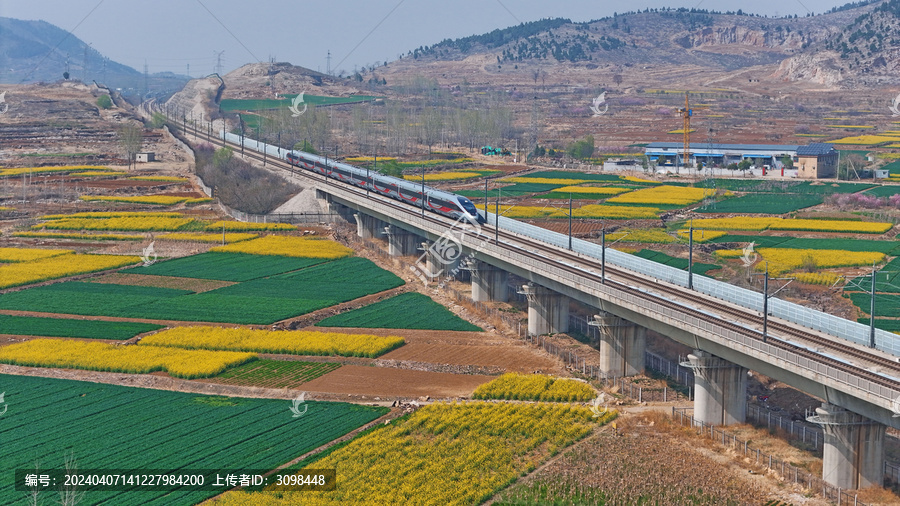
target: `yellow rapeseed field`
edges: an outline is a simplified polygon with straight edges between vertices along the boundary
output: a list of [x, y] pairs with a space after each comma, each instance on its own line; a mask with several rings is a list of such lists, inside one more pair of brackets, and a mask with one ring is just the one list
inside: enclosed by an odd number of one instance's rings
[[27, 231], [23, 232], [15, 232], [12, 236], [19, 237], [59, 239], [73, 239], [96, 240], [143, 240], [145, 236], [141, 235], [115, 234], [98, 234], [76, 233], [39, 232], [38, 232]]
[[805, 266], [811, 261], [816, 268], [830, 268], [852, 266], [870, 266], [883, 260], [886, 254], [878, 252], [861, 252], [842, 250], [824, 250], [780, 248], [758, 248], [757, 251], [764, 261], [756, 264], [755, 269], [759, 271], [765, 271], [767, 262], [770, 274], [776, 275], [799, 269]]
[[[170, 233], [156, 236], [155, 238], [161, 240], [200, 242], [213, 243], [221, 243], [223, 240], [223, 233]], [[224, 240], [226, 244], [257, 238], [259, 234], [251, 233], [225, 233]]]
[[670, 235], [661, 229], [637, 229], [623, 228], [611, 233], [606, 234], [606, 241], [615, 241], [620, 240], [626, 242], [657, 243], [662, 244], [676, 242], [676, 238]]
[[[699, 229], [701, 230], [693, 230], [693, 241], [702, 243], [728, 234], [724, 231], [716, 231]], [[688, 240], [690, 231], [688, 229], [678, 230], [678, 236]]]
[[110, 178], [127, 175], [127, 172], [109, 171], [86, 171], [82, 172], [77, 172], [72, 174], [71, 176], [76, 177], [106, 177]]
[[68, 230], [101, 230], [130, 231], [176, 231], [195, 221], [189, 218], [174, 218], [158, 216], [125, 216], [121, 217], [99, 218], [68, 218], [56, 219], [31, 227], [35, 229]]
[[373, 358], [403, 345], [404, 341], [401, 337], [307, 331], [273, 331], [238, 328], [238, 329], [210, 327], [177, 327], [145, 337], [141, 340], [141, 345], [176, 347], [191, 349], [246, 351], [303, 355], [352, 356]]
[[334, 241], [324, 238], [269, 235], [252, 240], [214, 248], [210, 251], [244, 253], [262, 255], [272, 255], [294, 257], [336, 259], [353, 255], [352, 250]]
[[186, 182], [189, 180], [183, 177], [169, 176], [134, 176], [127, 179], [142, 181], [148, 181], [171, 182]]
[[799, 282], [810, 284], [831, 286], [843, 278], [836, 274], [828, 272], [816, 272], [814, 273], [791, 273], [789, 276], [795, 279]]
[[94, 272], [121, 267], [137, 263], [141, 261], [139, 257], [131, 256], [83, 254], [65, 254], [31, 261], [9, 264], [0, 264], [0, 289], [69, 276]]
[[[599, 219], [603, 218], [616, 219], [655, 219], [660, 210], [652, 207], [599, 205], [586, 205], [572, 211], [573, 218], [590, 218]], [[544, 218], [561, 219], [568, 217], [568, 209], [559, 209], [550, 207], [505, 205], [501, 206], [500, 212], [502, 216], [513, 218], [536, 219]], [[488, 205], [488, 212], [495, 212], [495, 206]], [[485, 205], [480, 204], [475, 206], [483, 210]]]
[[102, 201], [132, 203], [170, 206], [181, 203], [190, 204], [196, 204], [210, 202], [214, 199], [208, 198], [193, 198], [181, 196], [161, 195], [137, 196], [97, 196], [86, 195], [78, 197], [82, 200], [87, 201]]
[[882, 234], [893, 228], [891, 223], [838, 220], [789, 219], [766, 217], [742, 217], [705, 219], [693, 220], [694, 229], [721, 230], [741, 230], [760, 231], [769, 229], [774, 230], [787, 230], [855, 233], [865, 233]]
[[44, 259], [61, 255], [70, 254], [74, 253], [74, 250], [51, 249], [26, 248], [0, 247], [0, 263], [9, 263], [26, 262]]
[[650, 188], [642, 189], [608, 199], [607, 202], [612, 203], [646, 204], [678, 205], [682, 206], [692, 204], [700, 201], [707, 197], [715, 194], [715, 190], [711, 189], [684, 187], [663, 185]]
[[91, 166], [80, 165], [76, 166], [58, 166], [36, 167], [14, 168], [8, 168], [4, 169], [0, 168], [0, 177], [13, 176], [31, 173], [31, 174], [73, 171], [94, 171], [103, 172], [112, 171], [114, 170], [104, 166]]
[[391, 505], [410, 504], [450, 506], [480, 504], [517, 478], [535, 469], [550, 456], [589, 434], [596, 425], [607, 423], [617, 417], [614, 410], [600, 418], [594, 418], [590, 409], [562, 404], [533, 404], [468, 402], [464, 403], [435, 403], [417, 410], [409, 417], [378, 428], [355, 439], [309, 467], [317, 469], [335, 468], [337, 472], [337, 489], [330, 492], [230, 492], [213, 502], [217, 506], [256, 505], [328, 505], [361, 504]]
[[[460, 180], [480, 177], [482, 175], [478, 172], [456, 171], [447, 171], [449, 172], [429, 173], [425, 174], [425, 182], [443, 181]], [[404, 175], [404, 179], [412, 181], [421, 181], [422, 179], [421, 175]]]
[[897, 136], [875, 135], [862, 135], [858, 136], [854, 136], [828, 141], [827, 142], [835, 144], [869, 145], [880, 144], [880, 143], [896, 141], [900, 140]]
[[131, 373], [150, 373], [156, 371], [165, 371], [174, 376], [188, 379], [215, 376], [231, 366], [239, 365], [257, 358], [256, 353], [246, 353], [222, 351], [190, 350], [152, 346], [123, 346], [99, 342], [89, 342], [61, 339], [46, 339], [42, 338], [14, 344], [0, 348], [0, 363], [37, 367], [70, 368]]
[[204, 230], [213, 231], [217, 231], [221, 232], [224, 226], [226, 231], [240, 232], [249, 231], [290, 231], [297, 230], [296, 226], [284, 223], [257, 223], [233, 221], [217, 221], [206, 226]]
[[558, 193], [569, 193], [592, 194], [597, 194], [598, 196], [609, 195], [616, 195], [628, 192], [632, 190], [627, 188], [605, 187], [579, 186], [565, 186], [567, 187], [558, 188], [552, 191]]
[[495, 379], [476, 388], [472, 395], [474, 399], [493, 399], [543, 401], [556, 401], [567, 402], [591, 400], [597, 396], [596, 390], [585, 382], [572, 379], [557, 378], [549, 375], [533, 374], [506, 373]]
[[548, 184], [573, 185], [594, 182], [594, 181], [586, 179], [568, 178], [565, 179], [561, 178], [546, 178], [534, 177], [521, 176], [517, 177], [512, 177], [501, 179], [500, 182], [507, 183], [533, 183]]
[[184, 216], [180, 213], [176, 212], [143, 212], [121, 211], [108, 211], [104, 212], [84, 212], [68, 214], [54, 214], [41, 216], [41, 219], [46, 220], [71, 219], [107, 219], [117, 217], [134, 217], [147, 218], [151, 217], [166, 218], [180, 218]]
[[639, 178], [632, 176], [621, 176], [620, 179], [631, 182], [642, 183], [644, 183], [661, 184], [657, 181]]

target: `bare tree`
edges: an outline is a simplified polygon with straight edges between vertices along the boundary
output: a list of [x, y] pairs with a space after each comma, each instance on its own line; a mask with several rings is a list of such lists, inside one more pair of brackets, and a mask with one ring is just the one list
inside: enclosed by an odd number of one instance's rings
[[[76, 486], [72, 485], [65, 485], [60, 489], [59, 496], [59, 503], [63, 506], [75, 506], [83, 499], [84, 491], [78, 491]], [[77, 472], [77, 463], [73, 453], [69, 453], [65, 458], [64, 466], [67, 474]]]
[[119, 143], [127, 158], [130, 168], [135, 155], [140, 151], [142, 143], [142, 128], [129, 123], [121, 126], [118, 131]]

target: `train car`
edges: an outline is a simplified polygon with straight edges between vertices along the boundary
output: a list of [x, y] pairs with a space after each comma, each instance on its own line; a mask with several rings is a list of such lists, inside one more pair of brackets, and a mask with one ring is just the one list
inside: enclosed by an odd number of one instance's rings
[[327, 177], [334, 179], [387, 196], [417, 207], [423, 207], [434, 212], [457, 219], [463, 218], [471, 222], [485, 223], [485, 218], [468, 198], [426, 186], [419, 184], [395, 177], [388, 176], [324, 158], [319, 156], [297, 151], [291, 151], [284, 157], [291, 165], [315, 172]]

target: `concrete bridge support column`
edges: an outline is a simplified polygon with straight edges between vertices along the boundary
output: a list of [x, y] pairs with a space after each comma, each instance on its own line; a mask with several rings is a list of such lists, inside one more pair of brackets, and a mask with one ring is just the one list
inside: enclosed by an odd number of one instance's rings
[[471, 272], [472, 292], [472, 298], [476, 301], [497, 301], [504, 302], [508, 301], [508, 294], [509, 272], [482, 261], [473, 259], [467, 259], [461, 268]]
[[822, 425], [824, 433], [823, 460], [823, 480], [834, 486], [846, 489], [859, 489], [882, 485], [883, 481], [885, 425], [873, 421], [838, 406], [826, 402], [816, 409], [816, 415], [809, 417], [809, 421]]
[[359, 237], [363, 239], [375, 238], [381, 235], [386, 224], [380, 220], [372, 216], [361, 213], [355, 213], [354, 217], [357, 223], [357, 232]]
[[612, 376], [632, 376], [644, 373], [644, 361], [646, 345], [646, 328], [624, 319], [608, 313], [594, 315], [594, 321], [589, 324], [598, 327], [600, 339], [599, 345], [600, 357], [600, 368], [603, 373]]
[[388, 251], [390, 256], [404, 256], [415, 255], [421, 242], [421, 237], [415, 234], [394, 226], [389, 225], [384, 228], [384, 233], [388, 238]]
[[705, 423], [715, 425], [726, 425], [746, 422], [747, 369], [701, 350], [695, 350], [693, 354], [688, 355], [688, 364], [683, 364], [693, 368], [695, 376], [695, 384], [694, 417]]
[[568, 332], [569, 297], [544, 287], [530, 283], [522, 286], [522, 293], [526, 295], [528, 303], [528, 334], [533, 335]]

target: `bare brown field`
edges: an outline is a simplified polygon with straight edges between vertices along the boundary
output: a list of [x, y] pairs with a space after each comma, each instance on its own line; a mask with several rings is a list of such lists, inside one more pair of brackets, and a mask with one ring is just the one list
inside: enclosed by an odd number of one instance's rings
[[493, 376], [477, 375], [467, 375], [378, 367], [370, 367], [355, 365], [344, 365], [339, 369], [304, 384], [304, 389], [313, 392], [324, 392], [335, 394], [399, 397], [461, 398], [470, 396], [477, 386], [491, 380]]

